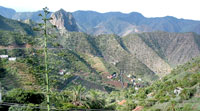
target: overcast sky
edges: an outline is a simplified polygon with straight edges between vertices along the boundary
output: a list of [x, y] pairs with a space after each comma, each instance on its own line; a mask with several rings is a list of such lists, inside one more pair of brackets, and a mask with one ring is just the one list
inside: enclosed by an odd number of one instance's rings
[[91, 10], [101, 12], [117, 11], [125, 13], [135, 12], [139, 12], [143, 14], [146, 17], [157, 17], [170, 16], [174, 16], [178, 18], [191, 19], [196, 20], [200, 20], [200, 0], [0, 0], [0, 6], [2, 6], [12, 8], [19, 12], [30, 11], [35, 11], [40, 10], [44, 7], [46, 6], [52, 11], [56, 11], [62, 8], [67, 11], [71, 12], [79, 10]]

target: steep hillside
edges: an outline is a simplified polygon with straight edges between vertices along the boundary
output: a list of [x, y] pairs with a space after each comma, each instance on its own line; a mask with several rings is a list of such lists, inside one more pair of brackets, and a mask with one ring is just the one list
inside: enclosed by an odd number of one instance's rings
[[[161, 80], [154, 83], [150, 86], [144, 89], [138, 91], [136, 95], [139, 101], [139, 98], [143, 98], [145, 102], [143, 102], [143, 106], [144, 105], [146, 110], [160, 110], [165, 111], [169, 110], [198, 111], [200, 110], [199, 104], [200, 102], [200, 86], [199, 88], [200, 82], [200, 69], [200, 58], [198, 57], [187, 63], [183, 65], [178, 67], [172, 71], [172, 73], [165, 77]], [[174, 91], [176, 90], [180, 90], [180, 92], [178, 93]]]
[[[143, 63], [139, 60], [133, 55], [132, 55], [127, 51], [123, 45], [123, 43], [120, 43], [119, 36], [113, 35], [90, 36], [83, 33], [80, 33], [74, 32], [72, 33], [68, 33], [65, 35], [58, 38], [59, 43], [65, 48], [77, 51], [83, 53], [87, 55], [93, 55], [93, 56], [87, 57], [89, 59], [95, 62], [98, 59], [103, 58], [97, 63], [101, 66], [98, 67], [105, 67], [103, 68], [98, 68], [94, 66], [94, 68], [100, 69], [101, 72], [106, 73], [111, 73], [115, 72], [119, 73], [121, 69], [122, 70], [125, 70], [127, 76], [128, 74], [135, 75], [142, 75], [142, 77], [148, 76], [146, 75], [155, 75], [150, 77], [148, 80], [157, 78], [154, 73], [156, 73], [151, 70]], [[108, 69], [112, 66], [115, 70], [112, 71], [106, 69]], [[92, 59], [94, 55], [97, 59]], [[105, 64], [111, 64], [109, 65], [105, 66], [107, 65]], [[102, 63], [99, 62], [102, 61]]]
[[[56, 38], [48, 38], [49, 55], [50, 54], [49, 60], [51, 61], [50, 66], [52, 70], [51, 74], [54, 79], [52, 86], [61, 87], [58, 85], [63, 85], [69, 76], [77, 76], [89, 82], [97, 82], [98, 84], [118, 87], [124, 80], [127, 87], [131, 82], [131, 78], [127, 76], [135, 76], [147, 82], [151, 82], [159, 77], [162, 77], [170, 73], [173, 67], [186, 62], [194, 57], [199, 56], [199, 35], [192, 33], [179, 33], [157, 32], [152, 32], [135, 34], [131, 34], [122, 37], [112, 34], [103, 34], [96, 36], [89, 35], [81, 32], [72, 32], [68, 31], [61, 34], [56, 32], [58, 30], [51, 30], [51, 33], [56, 34]], [[32, 66], [33, 70], [36, 70], [39, 65], [42, 70], [42, 64], [38, 61], [43, 61], [43, 55], [39, 53], [42, 47], [42, 36], [32, 36], [28, 33], [22, 32], [29, 28], [30, 32], [34, 32], [28, 24], [32, 22], [27, 20], [27, 24], [12, 20], [2, 17], [2, 20], [5, 26], [0, 32], [0, 48], [7, 50], [11, 50], [14, 48], [35, 48], [36, 52], [30, 52], [26, 55], [24, 51], [11, 51], [14, 56], [20, 57], [21, 63], [26, 66], [28, 64]], [[71, 14], [64, 11], [65, 10], [61, 10], [55, 13], [55, 21], [64, 21], [58, 26], [66, 30], [64, 25], [70, 26], [70, 24], [65, 24], [64, 18], [71, 17], [71, 28], [76, 24]], [[105, 18], [110, 15], [117, 16], [121, 15], [121, 13], [106, 13], [108, 14]], [[59, 75], [59, 70], [65, 70], [67, 75]], [[116, 73], [116, 78], [109, 77]], [[12, 28], [5, 28], [12, 26], [15, 32], [13, 32]], [[139, 15], [132, 13], [133, 16]], [[37, 64], [36, 64], [32, 61], [37, 61]], [[37, 78], [39, 75], [33, 75]], [[36, 57], [33, 59], [29, 58], [31, 57]], [[136, 19], [132, 21], [139, 21]], [[38, 56], [32, 56], [36, 54]]]
[[118, 39], [120, 39], [119, 36], [113, 35], [101, 35], [96, 37], [95, 38], [95, 42], [98, 47], [101, 51], [104, 59], [108, 62], [116, 66], [118, 69], [123, 70], [127, 73], [125, 74], [130, 74], [130, 73], [134, 75], [143, 74], [155, 74], [152, 71], [147, 68], [145, 64], [144, 64], [133, 55], [132, 55], [125, 49], [124, 49], [123, 45], [119, 43]]
[[[105, 97], [107, 97], [108, 105], [119, 111], [136, 111], [140, 109], [139, 111], [199, 111], [200, 109], [199, 102], [200, 104], [200, 57], [197, 57], [183, 65], [181, 65], [176, 68], [169, 74], [163, 78], [154, 82], [146, 87], [141, 88], [140, 86], [134, 85], [128, 89], [119, 91], [114, 91], [108, 95]], [[136, 84], [141, 84], [136, 81]]]
[[170, 65], [174, 66], [185, 63], [195, 57], [196, 57], [200, 55], [200, 36], [194, 33], [174, 33], [158, 32], [155, 32], [151, 33], [142, 33], [137, 35], [151, 48], [163, 59], [169, 63]]
[[165, 61], [161, 58], [160, 57], [156, 52], [155, 54], [155, 51], [150, 47], [137, 35], [129, 35], [124, 37], [123, 36], [123, 41], [125, 45], [132, 55], [133, 55], [137, 58], [143, 63], [147, 65], [147, 67], [148, 67], [153, 71], [158, 74], [166, 74], [170, 73], [171, 69], [171, 68], [167, 62], [168, 61]]
[[2, 59], [0, 59], [0, 62], [2, 66], [1, 71], [4, 70], [4, 71], [0, 73], [0, 81], [3, 88], [4, 86], [5, 90], [10, 90], [14, 88], [30, 89], [41, 90], [41, 87], [39, 83], [38, 85], [38, 83], [35, 76], [28, 71], [31, 71], [27, 69], [31, 68], [26, 64], [18, 62], [6, 61]]
[[34, 40], [33, 41], [34, 37], [30, 36], [29, 35], [17, 32], [6, 31], [0, 30], [0, 48], [12, 46], [13, 47], [25, 47], [26, 44], [31, 44], [35, 41]]
[[14, 9], [8, 8], [7, 8], [0, 6], [0, 15], [1, 15], [7, 18], [12, 18], [12, 16], [16, 14], [16, 11]]
[[102, 57], [100, 56], [102, 56], [101, 52], [97, 47], [95, 43], [91, 37], [91, 36], [84, 33], [78, 32], [69, 32], [67, 33], [66, 33], [61, 36], [57, 39], [58, 43], [62, 45], [62, 47], [68, 49], [73, 50], [79, 52], [86, 53], [90, 53], [94, 55]]
[[[57, 39], [60, 44], [64, 48], [65, 48], [79, 52], [96, 56], [102, 58], [108, 63], [111, 64], [119, 70], [124, 70], [128, 73], [136, 74], [136, 75], [140, 73], [145, 74], [151, 74], [155, 73], [159, 75], [159, 76], [163, 76], [163, 74], [167, 74], [171, 72], [171, 69], [179, 64], [182, 64], [190, 60], [194, 57], [199, 56], [199, 36], [193, 33], [182, 33], [182, 34], [162, 32], [156, 32], [136, 34], [132, 34], [127, 36], [121, 37], [114, 35], [108, 35], [90, 36], [86, 34], [82, 33], [72, 32], [74, 33], [68, 32]], [[108, 71], [103, 71], [106, 72]]]
[[6, 30], [20, 32], [26, 34], [34, 35], [33, 34], [32, 28], [28, 25], [24, 23], [9, 19], [6, 18], [0, 15], [0, 30]]

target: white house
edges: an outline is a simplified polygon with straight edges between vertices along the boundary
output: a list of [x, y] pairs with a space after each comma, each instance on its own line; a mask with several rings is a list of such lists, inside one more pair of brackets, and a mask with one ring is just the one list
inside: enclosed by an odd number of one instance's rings
[[131, 76], [131, 74], [128, 74], [130, 75], [126, 76], [130, 78]]
[[0, 58], [8, 58], [8, 55], [0, 55]]
[[135, 90], [139, 90], [139, 88], [137, 87], [135, 87]]
[[72, 73], [68, 72], [65, 74], [69, 75]]
[[7, 59], [10, 61], [16, 61], [16, 57], [11, 57]]
[[131, 82], [135, 81], [133, 80], [135, 79], [131, 79]]
[[65, 75], [63, 74], [67, 71], [63, 69], [59, 71], [60, 76], [61, 75]]
[[174, 89], [174, 94], [179, 95], [183, 89], [179, 87], [178, 87]]
[[154, 93], [152, 92], [147, 95], [148, 98], [152, 97]]

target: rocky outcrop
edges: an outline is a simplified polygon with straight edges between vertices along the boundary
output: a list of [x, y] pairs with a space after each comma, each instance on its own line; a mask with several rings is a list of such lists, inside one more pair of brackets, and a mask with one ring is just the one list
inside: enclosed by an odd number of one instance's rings
[[54, 19], [50, 21], [53, 25], [54, 25], [60, 30], [62, 31], [60, 32], [71, 31], [77, 31], [75, 32], [79, 31], [78, 28], [78, 27], [75, 20], [73, 16], [70, 12], [66, 12], [65, 10], [61, 9], [60, 10], [52, 14], [51, 17]]

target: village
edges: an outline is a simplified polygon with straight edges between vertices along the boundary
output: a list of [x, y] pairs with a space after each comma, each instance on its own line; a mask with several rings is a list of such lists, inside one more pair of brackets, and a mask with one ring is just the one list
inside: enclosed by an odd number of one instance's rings
[[[127, 74], [129, 75], [124, 74], [120, 73], [122, 74], [117, 74], [115, 71], [114, 73], [108, 76], [107, 75], [107, 79], [112, 80], [110, 81], [117, 80], [118, 77], [118, 81], [121, 82], [122, 88], [125, 87], [134, 87], [135, 90], [140, 90], [138, 89], [144, 87], [143, 82], [144, 82], [141, 78], [137, 78], [136, 76], [132, 74]], [[126, 83], [125, 81], [126, 78]]]

